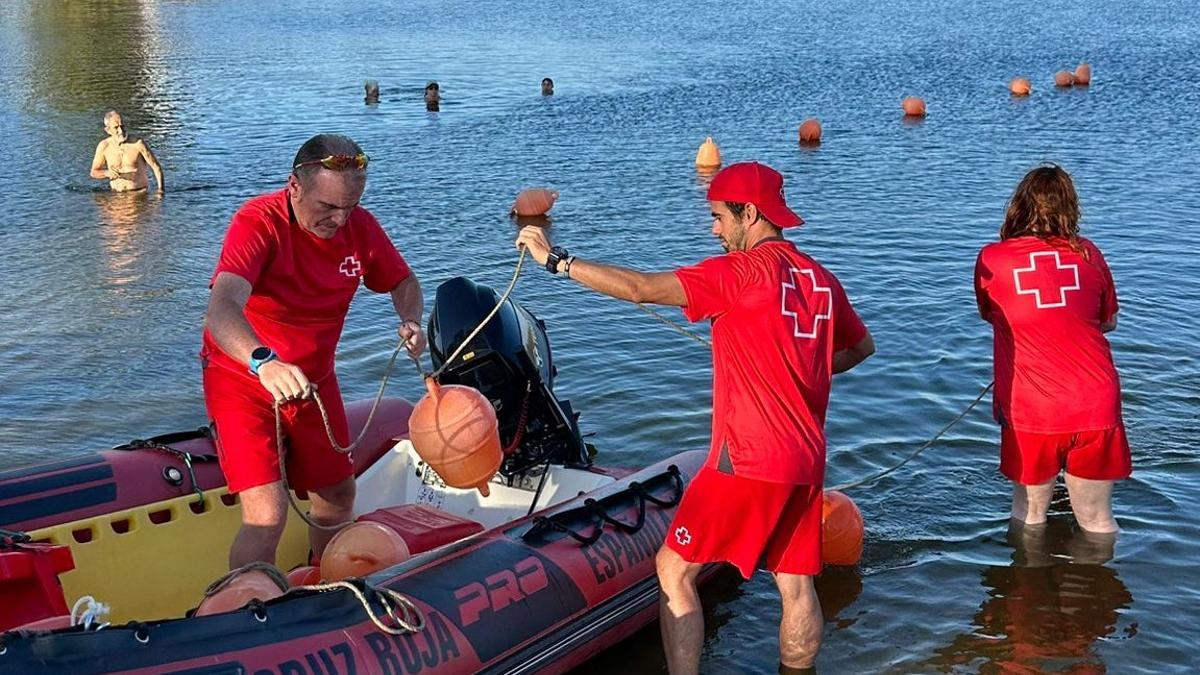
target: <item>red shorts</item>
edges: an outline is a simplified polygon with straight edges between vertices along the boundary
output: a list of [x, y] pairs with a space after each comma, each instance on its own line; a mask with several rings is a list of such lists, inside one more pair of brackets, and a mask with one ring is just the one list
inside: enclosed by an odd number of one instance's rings
[[774, 572], [801, 575], [816, 575], [821, 571], [822, 505], [822, 487], [818, 485], [793, 485], [755, 480], [727, 474], [705, 466], [689, 484], [666, 537], [665, 545], [691, 563], [727, 562], [736, 566], [744, 578], [749, 579], [758, 567]]
[[1002, 426], [1000, 471], [1010, 480], [1025, 485], [1038, 485], [1052, 481], [1063, 470], [1075, 477], [1093, 480], [1121, 480], [1131, 475], [1131, 453], [1123, 426], [1119, 425], [1108, 429], [1070, 433], [1040, 433], [1015, 430], [1008, 426]]
[[[207, 410], [215, 425], [219, 461], [231, 493], [280, 481], [273, 397], [254, 376], [236, 373], [217, 365], [209, 364], [203, 368], [203, 383]], [[349, 454], [336, 451], [330, 444], [323, 420], [315, 402], [307, 401], [285, 403], [280, 409], [287, 448], [287, 480], [293, 490], [313, 490], [336, 484], [353, 475], [353, 463]], [[349, 442], [348, 427], [336, 375], [331, 375], [319, 383], [318, 390], [339, 445], [344, 446]]]

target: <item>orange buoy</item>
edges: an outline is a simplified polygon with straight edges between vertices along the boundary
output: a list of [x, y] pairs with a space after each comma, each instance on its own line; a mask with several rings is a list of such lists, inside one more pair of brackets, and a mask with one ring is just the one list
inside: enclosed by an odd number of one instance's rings
[[427, 394], [418, 402], [410, 416], [409, 429], [410, 439], [417, 453], [449, 486], [457, 488], [477, 488], [484, 497], [489, 495], [488, 483], [498, 470], [503, 459], [495, 410], [490, 401], [477, 390], [467, 386], [455, 385], [440, 386], [431, 378], [426, 378]]
[[524, 190], [518, 194], [511, 209], [511, 213], [523, 217], [544, 215], [550, 211], [559, 195], [556, 191], [543, 188], [533, 188]]
[[822, 512], [822, 560], [825, 565], [855, 565], [861, 560], [864, 537], [864, 526], [860, 511], [851, 499], [842, 492], [834, 491], [825, 491]]
[[1031, 86], [1030, 81], [1026, 78], [1018, 77], [1011, 80], [1010, 85], [1010, 92], [1015, 96], [1028, 96], [1031, 92]]
[[905, 116], [914, 117], [924, 117], [926, 114], [926, 104], [922, 98], [914, 96], [903, 98], [902, 105], [902, 109]]
[[718, 147], [711, 137], [707, 137], [705, 141], [700, 146], [697, 152], [695, 163], [697, 167], [704, 168], [711, 168], [718, 167], [722, 164], [720, 152]]
[[322, 574], [329, 581], [338, 581], [351, 577], [361, 577], [404, 561], [410, 557], [408, 546], [396, 531], [380, 523], [371, 521], [358, 521], [340, 530], [328, 544], [322, 556], [320, 568]]
[[1074, 80], [1074, 84], [1081, 86], [1086, 86], [1090, 85], [1091, 73], [1090, 65], [1086, 63], [1081, 63], [1076, 68], [1073, 74]]
[[313, 585], [321, 583], [321, 569], [316, 566], [308, 565], [295, 568], [287, 574], [287, 579], [291, 587]]
[[203, 616], [228, 612], [241, 608], [253, 600], [266, 601], [283, 595], [284, 591], [276, 580], [261, 569], [247, 569], [233, 572], [231, 577], [215, 592], [205, 598], [196, 609], [195, 616]]
[[799, 128], [799, 140], [801, 144], [816, 144], [820, 143], [822, 134], [822, 127], [819, 121], [815, 118], [811, 118], [803, 121]]
[[1075, 82], [1075, 77], [1071, 72], [1063, 70], [1055, 73], [1054, 78], [1055, 87], [1071, 87]]

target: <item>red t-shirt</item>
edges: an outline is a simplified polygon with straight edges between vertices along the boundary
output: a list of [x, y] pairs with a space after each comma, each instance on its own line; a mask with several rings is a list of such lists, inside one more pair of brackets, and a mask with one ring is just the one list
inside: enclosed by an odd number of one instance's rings
[[1027, 235], [990, 244], [981, 249], [976, 265], [975, 288], [981, 315], [993, 325], [995, 378], [994, 413], [998, 421], [1016, 430], [1043, 433], [1069, 433], [1110, 428], [1121, 422], [1120, 387], [1109, 344], [1099, 327], [1117, 314], [1118, 304], [1114, 282], [1101, 251], [1088, 240], [1080, 238], [1081, 252], [1074, 251], [1064, 239], [1044, 240]]
[[712, 440], [706, 466], [718, 468], [725, 447], [735, 475], [769, 482], [818, 485], [823, 484], [826, 446], [824, 424], [830, 390], [833, 353], [857, 345], [867, 333], [836, 277], [785, 239], [773, 239], [762, 242], [749, 251], [724, 254], [675, 271], [688, 299], [683, 313], [691, 321], [712, 319], [713, 387]]
[[[331, 239], [322, 239], [301, 228], [293, 219], [286, 189], [252, 199], [234, 214], [209, 286], [224, 271], [245, 278], [253, 288], [243, 312], [261, 342], [275, 351], [281, 360], [298, 366], [311, 381], [319, 381], [333, 372], [334, 354], [348, 309], [361, 280], [370, 290], [381, 293], [390, 292], [410, 275], [410, 269], [375, 218], [366, 210], [357, 206]], [[201, 355], [215, 364], [246, 374], [248, 365], [225, 354], [205, 328]]]

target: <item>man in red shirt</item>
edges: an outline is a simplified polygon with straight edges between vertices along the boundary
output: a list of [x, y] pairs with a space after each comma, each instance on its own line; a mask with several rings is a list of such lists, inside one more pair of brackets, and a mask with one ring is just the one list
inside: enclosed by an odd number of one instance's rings
[[[377, 293], [389, 293], [401, 323], [399, 331], [410, 352], [419, 355], [426, 341], [420, 326], [424, 303], [419, 282], [371, 213], [358, 205], [366, 184], [367, 157], [353, 140], [343, 136], [322, 134], [309, 139], [297, 152], [285, 189], [249, 200], [233, 217], [212, 280], [201, 353], [206, 406], [215, 423], [219, 458], [230, 492], [240, 494], [242, 525], [229, 553], [231, 569], [256, 561], [274, 562], [276, 548], [287, 518], [287, 487], [281, 481], [274, 406], [279, 403], [288, 445], [287, 475], [292, 489], [307, 491], [311, 499], [310, 516], [316, 522], [332, 526], [352, 519], [355, 488], [351, 458], [333, 449], [313, 396], [321, 396], [339, 446], [349, 444], [349, 433], [334, 367], [334, 355], [349, 305], [360, 283]], [[309, 531], [313, 551], [318, 557], [334, 533], [313, 528]]]
[[585, 261], [551, 245], [545, 230], [536, 226], [522, 229], [516, 242], [554, 273], [565, 275], [600, 293], [632, 302], [680, 306], [690, 321], [711, 320], [714, 381], [711, 447], [706, 464], [689, 485], [656, 561], [661, 590], [660, 616], [669, 669], [673, 673], [698, 673], [704, 626], [695, 580], [706, 562], [730, 562], [748, 579], [761, 562], [774, 574], [783, 599], [779, 672], [791, 673], [812, 667], [820, 644], [822, 619], [812, 577], [821, 571], [821, 519], [825, 453], [824, 423], [832, 375], [852, 368], [874, 352], [873, 341], [834, 275], [782, 237], [782, 229], [804, 223], [784, 202], [782, 175], [765, 165], [752, 162], [731, 165], [715, 176], [708, 193], [713, 220], [712, 231], [728, 253], [670, 272], [650, 273]]
[[1058, 166], [1042, 166], [1027, 173], [1010, 200], [999, 241], [985, 246], [977, 257], [975, 287], [980, 316], [993, 325], [995, 377], [994, 414], [1001, 427], [1001, 472], [1015, 483], [1012, 517], [1027, 524], [1044, 523], [1055, 480], [1063, 469], [1073, 511], [1081, 528], [1095, 532], [1114, 532], [1118, 529], [1110, 508], [1113, 482], [1131, 475], [1131, 456], [1122, 421], [1119, 379], [1105, 333], [1116, 328], [1118, 305], [1114, 281], [1102, 253], [1093, 243], [1079, 236], [1079, 204], [1070, 175]]

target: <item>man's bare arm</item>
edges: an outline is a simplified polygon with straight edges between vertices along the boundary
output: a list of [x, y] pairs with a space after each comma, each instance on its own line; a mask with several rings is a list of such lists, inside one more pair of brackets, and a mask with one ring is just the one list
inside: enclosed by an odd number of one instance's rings
[[139, 145], [139, 152], [151, 169], [155, 177], [156, 183], [158, 187], [158, 192], [164, 192], [164, 187], [163, 176], [160, 165], [155, 156], [150, 149], [147, 143], [143, 140]]
[[844, 372], [853, 368], [875, 353], [875, 345], [870, 332], [855, 346], [833, 353], [832, 372], [835, 374]]
[[1111, 319], [1101, 324], [1100, 327], [1101, 332], [1104, 333], [1110, 332], [1116, 329], [1118, 321], [1116, 314]]
[[106, 169], [107, 162], [104, 153], [105, 146], [107, 142], [107, 139], [100, 142], [97, 146], [91, 166], [90, 173], [90, 177], [97, 180], [110, 179], [112, 172]]
[[424, 306], [422, 290], [418, 279], [414, 273], [410, 273], [409, 277], [396, 286], [390, 293], [394, 308], [401, 321], [398, 333], [405, 344], [410, 354], [417, 357], [423, 352], [426, 346], [426, 338], [421, 323], [424, 310]]

